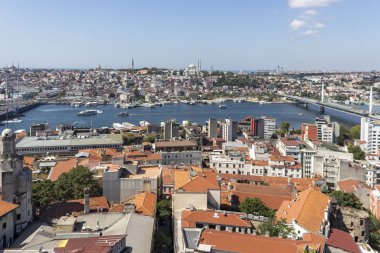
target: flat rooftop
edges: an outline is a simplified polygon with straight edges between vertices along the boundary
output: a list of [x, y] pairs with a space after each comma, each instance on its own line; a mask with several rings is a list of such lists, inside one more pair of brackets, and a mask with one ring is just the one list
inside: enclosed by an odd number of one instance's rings
[[89, 138], [69, 138], [65, 139], [53, 138], [47, 139], [36, 137], [25, 137], [16, 144], [16, 148], [23, 148], [40, 147], [63, 146], [70, 146], [89, 145], [93, 145], [112, 144], [121, 145], [123, 142], [121, 134], [112, 134], [108, 135], [93, 136]]

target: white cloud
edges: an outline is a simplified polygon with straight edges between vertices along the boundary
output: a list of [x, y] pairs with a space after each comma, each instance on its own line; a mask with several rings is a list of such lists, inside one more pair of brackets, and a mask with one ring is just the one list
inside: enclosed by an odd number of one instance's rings
[[314, 27], [318, 29], [321, 29], [325, 27], [326, 26], [322, 23], [318, 22], [319, 23], [316, 23]]
[[297, 30], [303, 27], [307, 24], [305, 21], [296, 19], [294, 20], [290, 23], [290, 27], [294, 30]]
[[294, 8], [302, 8], [319, 7], [323, 7], [328, 6], [338, 1], [339, 0], [288, 0], [289, 7]]
[[315, 30], [311, 29], [308, 29], [310, 30], [306, 30], [306, 31], [302, 33], [306, 36], [318, 36], [319, 32], [320, 31], [313, 29]]
[[317, 15], [317, 11], [313, 9], [308, 9], [310, 10], [306, 10], [303, 14], [306, 16], [313, 16]]

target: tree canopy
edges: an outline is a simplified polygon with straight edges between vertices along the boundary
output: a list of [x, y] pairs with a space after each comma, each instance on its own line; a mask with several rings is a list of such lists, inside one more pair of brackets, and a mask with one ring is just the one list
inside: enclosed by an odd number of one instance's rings
[[83, 198], [83, 194], [84, 188], [88, 187], [90, 190], [92, 196], [98, 196], [102, 195], [102, 189], [99, 184], [94, 177], [94, 173], [88, 169], [82, 166], [77, 166], [70, 171], [59, 176], [59, 178], [55, 181], [46, 180], [35, 182], [32, 187], [33, 189], [33, 204], [38, 207], [60, 201]]
[[161, 220], [165, 220], [171, 217], [171, 208], [172, 210], [171, 204], [171, 200], [164, 199], [157, 202], [157, 207], [158, 215]]
[[273, 217], [276, 211], [268, 207], [258, 198], [246, 198], [243, 202], [239, 204], [239, 211], [242, 212], [250, 214], [256, 214], [262, 216], [269, 217]]
[[342, 191], [334, 191], [329, 195], [335, 198], [340, 206], [352, 207], [353, 208], [359, 209], [362, 207], [362, 203], [360, 201], [355, 195], [351, 193], [347, 193]]
[[258, 226], [259, 234], [263, 235], [267, 232], [269, 232], [269, 236], [279, 236], [280, 232], [282, 234], [282, 238], [286, 238], [294, 234], [294, 230], [292, 226], [287, 225], [285, 220], [284, 219], [280, 220], [271, 219], [261, 224]]
[[365, 160], [366, 155], [364, 151], [363, 152], [359, 146], [349, 145], [348, 150], [350, 153], [354, 153], [353, 154], [354, 159], [359, 160]]

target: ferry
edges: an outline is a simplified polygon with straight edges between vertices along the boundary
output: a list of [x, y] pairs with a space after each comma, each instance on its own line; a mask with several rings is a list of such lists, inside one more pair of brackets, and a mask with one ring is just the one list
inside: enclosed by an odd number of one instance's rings
[[23, 121], [21, 119], [15, 118], [14, 119], [2, 121], [1, 123], [5, 124], [6, 123], [20, 123]]
[[76, 115], [79, 116], [86, 116], [95, 115], [103, 112], [99, 110], [85, 110], [80, 112]]
[[129, 115], [127, 112], [119, 112], [117, 115], [121, 117], [125, 117]]
[[221, 109], [226, 109], [226, 105], [223, 104], [218, 106], [220, 110]]

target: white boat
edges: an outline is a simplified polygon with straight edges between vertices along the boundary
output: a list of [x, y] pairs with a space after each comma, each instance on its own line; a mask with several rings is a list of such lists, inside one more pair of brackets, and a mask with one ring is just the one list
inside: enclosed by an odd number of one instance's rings
[[150, 123], [144, 120], [139, 122], [140, 126], [147, 126], [152, 125]]
[[261, 105], [265, 104], [269, 104], [269, 102], [261, 100], [262, 101], [259, 101], [260, 106]]
[[297, 115], [301, 116], [304, 114], [302, 113], [300, 113]]
[[155, 104], [149, 103], [144, 103], [140, 106], [148, 108], [154, 108], [155, 106]]
[[79, 107], [84, 105], [83, 104], [82, 102], [73, 102], [72, 101], [71, 106], [75, 107]]
[[85, 105], [87, 107], [97, 106], [99, 104], [96, 102], [86, 102]]
[[21, 119], [15, 118], [14, 119], [2, 121], [3, 124], [8, 123], [20, 123], [23, 121]]
[[218, 106], [220, 110], [221, 109], [225, 109], [226, 107], [227, 106], [223, 104]]
[[86, 116], [95, 115], [103, 112], [100, 110], [85, 110], [80, 112], [76, 115], [81, 116]]

